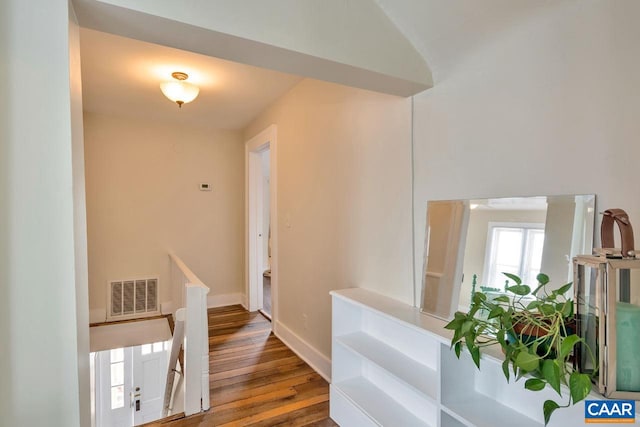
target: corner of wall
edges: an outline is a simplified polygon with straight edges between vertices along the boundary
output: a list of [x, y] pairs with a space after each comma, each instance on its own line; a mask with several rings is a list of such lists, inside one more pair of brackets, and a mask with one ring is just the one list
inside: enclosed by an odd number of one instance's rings
[[297, 355], [323, 377], [327, 382], [331, 383], [331, 359], [327, 357], [310, 344], [296, 334], [282, 323], [277, 320], [274, 325], [274, 334]]
[[228, 293], [230, 294], [208, 295], [207, 300], [207, 307], [210, 308], [220, 307], [232, 305], [241, 305], [245, 308], [245, 295], [241, 293]]
[[163, 315], [173, 314], [174, 310], [174, 306], [173, 301], [165, 301], [160, 304], [160, 310]]

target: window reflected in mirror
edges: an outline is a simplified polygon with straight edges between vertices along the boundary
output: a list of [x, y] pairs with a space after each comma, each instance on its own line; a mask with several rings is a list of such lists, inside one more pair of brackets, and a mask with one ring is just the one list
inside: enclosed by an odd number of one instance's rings
[[543, 272], [551, 278], [551, 288], [557, 288], [572, 280], [571, 260], [577, 254], [590, 254], [592, 250], [595, 212], [595, 195], [564, 195], [550, 196], [439, 201], [429, 201], [427, 212], [427, 229], [421, 310], [437, 317], [450, 319], [456, 310], [467, 311], [473, 292], [504, 293], [505, 287], [513, 285], [503, 273], [508, 272], [519, 276], [535, 289], [537, 273]]
[[521, 277], [527, 283], [534, 283], [536, 277], [540, 272], [542, 258], [544, 238], [544, 223], [527, 224], [515, 223], [489, 223], [488, 247], [485, 256], [485, 271], [488, 271], [487, 278], [488, 283], [496, 284], [504, 282], [506, 286], [514, 285], [503, 275], [504, 271]]

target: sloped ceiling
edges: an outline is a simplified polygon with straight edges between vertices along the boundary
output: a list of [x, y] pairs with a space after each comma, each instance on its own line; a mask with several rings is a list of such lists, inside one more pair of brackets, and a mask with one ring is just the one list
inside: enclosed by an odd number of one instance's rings
[[[194, 0], [186, 5], [168, 0], [73, 0], [82, 27], [82, 54], [85, 110], [117, 114], [126, 110], [126, 114], [204, 124], [220, 128], [239, 129], [305, 76], [403, 96], [418, 93], [431, 86], [432, 72], [436, 84], [464, 66], [464, 61], [510, 28], [523, 22], [562, 0], [328, 0], [321, 5], [295, 0], [274, 0], [252, 3], [259, 11], [235, 0]], [[185, 71], [192, 74], [192, 81], [202, 86], [201, 96], [181, 112], [160, 95], [158, 86], [173, 71]]]
[[557, 5], [561, 0], [392, 0], [375, 0], [381, 8], [427, 61], [433, 74], [434, 85], [455, 71], [456, 67], [463, 63], [466, 57], [471, 55], [510, 27], [520, 24], [546, 8]]
[[290, 0], [248, 1], [226, 0], [192, 0], [183, 2], [172, 0], [72, 0], [81, 26], [126, 37], [274, 70], [401, 96], [408, 96], [432, 87], [431, 73], [424, 59], [373, 0], [333, 0], [311, 1]]

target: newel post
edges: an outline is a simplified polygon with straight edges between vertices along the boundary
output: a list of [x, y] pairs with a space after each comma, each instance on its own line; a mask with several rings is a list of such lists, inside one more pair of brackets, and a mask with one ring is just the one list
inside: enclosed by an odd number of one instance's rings
[[185, 415], [191, 415], [209, 409], [210, 405], [209, 392], [209, 358], [208, 335], [207, 296], [209, 290], [206, 286], [197, 284], [186, 284], [186, 291], [185, 347]]

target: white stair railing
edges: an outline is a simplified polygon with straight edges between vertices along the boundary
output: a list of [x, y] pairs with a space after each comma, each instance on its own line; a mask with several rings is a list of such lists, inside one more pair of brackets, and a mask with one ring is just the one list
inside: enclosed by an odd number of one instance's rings
[[209, 366], [208, 323], [206, 297], [210, 289], [205, 286], [197, 284], [188, 284], [186, 288], [186, 297], [187, 307], [185, 325], [185, 415], [190, 415], [210, 408], [209, 391]]
[[[168, 368], [166, 381], [166, 385], [163, 408], [163, 418], [168, 416], [174, 407], [174, 399], [175, 391], [181, 386], [183, 378], [184, 367], [181, 365], [181, 372], [176, 369], [179, 356], [184, 340], [184, 335], [185, 309], [181, 308], [176, 311], [174, 318], [174, 329], [173, 333], [171, 351]], [[180, 377], [177, 385], [174, 389], [174, 384], [176, 375]]]
[[174, 314], [178, 309], [186, 307], [186, 285], [191, 284], [198, 284], [204, 286], [204, 283], [195, 274], [179, 257], [171, 253], [169, 254], [170, 264], [170, 288]]
[[[174, 314], [175, 323], [177, 328], [179, 316], [183, 318], [183, 342], [174, 338], [175, 346], [172, 346], [172, 357], [169, 370], [175, 369], [177, 357], [182, 342], [184, 346], [184, 364], [180, 380], [184, 380], [184, 411], [186, 416], [210, 409], [209, 382], [209, 361], [207, 299], [209, 289], [186, 265], [181, 259], [174, 254], [170, 254], [171, 270], [171, 292], [175, 307]], [[168, 405], [173, 406], [174, 392], [173, 381], [176, 372], [172, 371], [167, 374], [172, 377], [171, 389], [168, 380], [165, 395], [165, 411]], [[176, 349], [176, 360], [172, 359], [174, 348]], [[178, 313], [183, 310], [184, 315]]]

